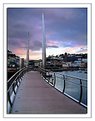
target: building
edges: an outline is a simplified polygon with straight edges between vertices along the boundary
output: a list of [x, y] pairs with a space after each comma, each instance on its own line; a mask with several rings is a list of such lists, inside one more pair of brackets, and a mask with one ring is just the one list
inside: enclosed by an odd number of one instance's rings
[[24, 58], [21, 58], [20, 61], [20, 68], [23, 68], [25, 65]]
[[67, 68], [72, 66], [72, 62], [62, 62], [62, 66], [63, 68]]
[[7, 62], [8, 70], [13, 70], [11, 69], [15, 70], [18, 70], [20, 67], [20, 57], [17, 56], [10, 51], [8, 49], [7, 54]]

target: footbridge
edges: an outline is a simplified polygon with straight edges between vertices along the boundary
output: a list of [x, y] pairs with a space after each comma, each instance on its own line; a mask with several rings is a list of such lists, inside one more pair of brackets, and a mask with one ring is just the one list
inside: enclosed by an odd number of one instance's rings
[[72, 77], [64, 75], [62, 75], [62, 78], [60, 77], [63, 82], [62, 84], [62, 88], [60, 89], [58, 89], [56, 85], [59, 81], [58, 79], [57, 81], [57, 76], [53, 71], [53, 73], [48, 70], [47, 70], [40, 68], [34, 69], [24, 68], [20, 70], [9, 79], [7, 83], [7, 113], [10, 114], [86, 114], [87, 112], [87, 105], [86, 105], [82, 103], [83, 93], [83, 82], [86, 81], [78, 78], [76, 79], [80, 81], [74, 86], [76, 87], [78, 86], [80, 91], [79, 94], [79, 98], [77, 99], [73, 98], [73, 97], [66, 93], [68, 87], [68, 83], [66, 83], [67, 81], [69, 82], [71, 78], [71, 82], [77, 77]]

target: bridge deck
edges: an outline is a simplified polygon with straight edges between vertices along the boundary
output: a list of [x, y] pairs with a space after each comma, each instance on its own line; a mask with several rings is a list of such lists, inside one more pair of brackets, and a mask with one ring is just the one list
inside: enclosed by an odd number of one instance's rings
[[70, 99], [64, 95], [59, 92], [48, 84], [48, 83], [42, 80], [40, 73], [36, 71], [33, 71], [26, 73], [24, 76], [17, 93], [13, 106], [12, 111], [11, 113], [14, 114], [86, 114], [86, 109], [74, 101]]

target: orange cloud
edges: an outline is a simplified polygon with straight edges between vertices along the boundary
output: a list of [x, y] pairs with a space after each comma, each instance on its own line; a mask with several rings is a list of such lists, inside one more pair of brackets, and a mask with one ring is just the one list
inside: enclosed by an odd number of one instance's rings
[[[47, 56], [51, 55], [55, 55], [64, 54], [66, 52], [71, 54], [76, 53], [87, 53], [87, 49], [86, 46], [79, 46], [75, 47], [69, 47], [55, 48], [47, 48], [46, 50], [46, 54]], [[30, 49], [29, 54], [29, 59], [31, 60], [35, 60], [42, 59], [42, 51], [41, 50], [39, 51], [31, 51]], [[21, 49], [16, 49], [12, 52], [14, 53], [18, 56], [22, 58], [26, 59], [26, 56], [27, 50], [23, 48], [19, 48]], [[51, 40], [49, 40], [48, 44], [49, 42], [49, 46], [52, 46], [52, 43], [54, 45], [58, 45], [58, 42], [54, 41], [54, 42]]]
[[[42, 58], [42, 54], [41, 51], [33, 51], [29, 50], [29, 59], [32, 60], [30, 59], [34, 60], [37, 59], [37, 60]], [[27, 50], [23, 49], [25, 48], [19, 48], [21, 49], [16, 49], [12, 52], [14, 53], [21, 58], [27, 59], [26, 58]]]
[[30, 49], [29, 54], [29, 58], [32, 60], [37, 60], [42, 58], [42, 52], [40, 51], [31, 51]]
[[16, 49], [15, 48], [14, 53], [16, 53], [16, 55], [25, 55], [26, 54], [26, 50], [22, 48], [18, 49]]

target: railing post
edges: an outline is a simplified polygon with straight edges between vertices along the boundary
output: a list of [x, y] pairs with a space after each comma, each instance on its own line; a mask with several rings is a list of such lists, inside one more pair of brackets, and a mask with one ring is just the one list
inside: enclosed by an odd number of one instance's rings
[[8, 97], [7, 97], [10, 105], [12, 109], [12, 102], [11, 101], [9, 91], [8, 93]]
[[63, 87], [63, 94], [65, 91], [65, 75], [63, 75], [64, 84]]
[[13, 91], [16, 96], [15, 88], [15, 84], [14, 86], [15, 83], [13, 83]]
[[20, 83], [19, 80], [19, 76], [16, 80], [16, 86], [19, 87], [18, 82]]
[[80, 78], [80, 95], [79, 104], [81, 102], [82, 98], [82, 80]]
[[56, 76], [54, 72], [54, 82], [53, 86], [55, 87], [56, 81]]
[[[50, 82], [50, 78], [48, 78], [48, 84]], [[46, 75], [49, 75], [49, 73], [48, 71]]]
[[20, 83], [20, 82], [19, 75], [15, 81], [17, 87], [19, 87], [18, 82]]

